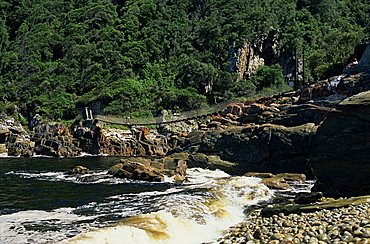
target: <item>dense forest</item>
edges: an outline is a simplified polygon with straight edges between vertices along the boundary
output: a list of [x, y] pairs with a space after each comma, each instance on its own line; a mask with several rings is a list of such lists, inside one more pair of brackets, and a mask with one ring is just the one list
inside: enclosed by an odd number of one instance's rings
[[175, 109], [186, 110], [196, 108], [208, 103], [231, 99], [236, 96], [270, 89], [284, 85], [284, 75], [278, 59], [265, 60], [266, 66], [261, 67], [254, 76], [238, 80], [233, 65], [236, 53], [246, 41], [256, 46], [268, 36], [274, 36], [273, 52], [277, 56], [283, 52], [304, 51], [306, 61], [305, 72], [307, 79], [318, 80], [340, 71], [353, 56], [356, 45], [370, 41], [370, 3], [366, 0], [150, 0], [0, 0], [0, 112], [20, 114], [19, 120], [27, 121], [36, 113], [54, 120], [69, 120], [79, 115], [78, 109], [99, 102], [108, 114], [138, 116], [153, 116], [163, 109]]

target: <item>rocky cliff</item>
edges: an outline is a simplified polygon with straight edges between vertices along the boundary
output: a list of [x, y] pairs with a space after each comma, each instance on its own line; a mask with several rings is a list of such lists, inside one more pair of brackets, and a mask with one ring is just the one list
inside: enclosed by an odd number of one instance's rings
[[367, 47], [362, 56], [357, 68], [356, 69], [357, 72], [363, 72], [370, 73], [370, 41]]
[[338, 108], [334, 111], [330, 112], [327, 117], [318, 128], [311, 153], [310, 162], [315, 175], [318, 180], [315, 189], [319, 191], [323, 191], [326, 195], [335, 196], [341, 196], [369, 194], [370, 190], [370, 95], [370, 91], [366, 91], [354, 96], [348, 98], [339, 104]]

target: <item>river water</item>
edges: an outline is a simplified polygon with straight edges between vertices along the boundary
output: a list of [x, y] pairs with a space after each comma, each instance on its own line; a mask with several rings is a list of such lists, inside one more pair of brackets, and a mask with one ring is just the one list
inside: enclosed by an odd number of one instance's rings
[[[253, 178], [231, 176], [220, 170], [212, 171], [198, 168], [188, 169], [189, 182], [181, 186], [173, 184], [172, 178], [166, 178], [164, 183], [152, 183], [112, 178], [106, 174], [108, 168], [118, 162], [119, 158], [101, 157], [88, 157], [69, 159], [39, 158], [0, 158], [0, 243], [177, 243], [193, 243], [212, 242], [222, 235], [222, 231], [244, 219], [243, 210], [246, 206], [271, 199], [274, 193], [261, 184], [259, 179]], [[64, 174], [78, 164], [92, 169], [91, 175], [75, 176]]]

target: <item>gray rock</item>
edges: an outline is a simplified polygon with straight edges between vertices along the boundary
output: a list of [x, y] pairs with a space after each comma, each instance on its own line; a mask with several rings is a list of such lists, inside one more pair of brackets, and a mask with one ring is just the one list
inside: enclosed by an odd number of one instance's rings
[[320, 126], [317, 131], [312, 148], [310, 162], [314, 173], [318, 180], [313, 190], [323, 192], [325, 196], [334, 196], [332, 197], [344, 196], [367, 195], [370, 191], [370, 152], [370, 144], [368, 143], [370, 136], [370, 90], [344, 100], [336, 111], [329, 113], [328, 117]]

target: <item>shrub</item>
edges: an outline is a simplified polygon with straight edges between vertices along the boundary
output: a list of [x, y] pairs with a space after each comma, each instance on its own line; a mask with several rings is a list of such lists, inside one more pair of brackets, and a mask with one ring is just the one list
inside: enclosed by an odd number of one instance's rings
[[252, 76], [251, 80], [257, 88], [258, 92], [264, 88], [268, 87], [272, 87], [282, 85], [286, 83], [280, 66], [277, 64], [270, 66], [263, 66], [259, 68], [254, 76]]

